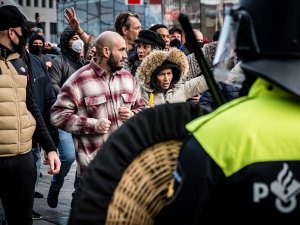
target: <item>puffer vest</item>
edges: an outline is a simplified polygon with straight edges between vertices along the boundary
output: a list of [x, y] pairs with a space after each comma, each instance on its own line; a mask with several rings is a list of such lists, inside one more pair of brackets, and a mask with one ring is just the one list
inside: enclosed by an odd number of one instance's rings
[[1, 57], [0, 60], [0, 131], [0, 157], [8, 157], [26, 153], [30, 151], [32, 147], [32, 137], [35, 130], [36, 124], [35, 120], [31, 113], [28, 110], [26, 106], [26, 95], [27, 77], [23, 75], [19, 75], [11, 62], [19, 57], [19, 54], [13, 53], [5, 59]]

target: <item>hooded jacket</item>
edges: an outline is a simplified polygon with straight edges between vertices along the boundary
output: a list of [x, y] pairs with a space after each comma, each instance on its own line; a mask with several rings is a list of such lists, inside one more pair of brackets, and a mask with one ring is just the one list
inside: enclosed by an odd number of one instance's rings
[[75, 34], [75, 32], [69, 27], [67, 27], [61, 34], [59, 47], [61, 48], [61, 55], [59, 55], [54, 58], [52, 62], [52, 66], [49, 70], [50, 77], [55, 94], [57, 95], [65, 81], [76, 71], [84, 65], [80, 58], [79, 54], [72, 50], [69, 46], [69, 41]]
[[[29, 52], [33, 55], [37, 56], [42, 62], [45, 66], [47, 62], [51, 62], [53, 60], [48, 56], [46, 56], [43, 52], [45, 41], [43, 37], [40, 35], [35, 33], [31, 35], [29, 41], [28, 40], [29, 48]], [[43, 44], [42, 46], [36, 46], [33, 44], [35, 40], [40, 40], [44, 43]], [[39, 53], [38, 48], [41, 48], [41, 50]]]
[[[197, 77], [183, 84], [181, 80], [188, 73], [189, 67], [187, 59], [184, 53], [176, 48], [171, 48], [169, 51], [155, 50], [150, 53], [143, 61], [137, 70], [136, 76], [142, 88], [142, 95], [148, 107], [153, 107], [153, 106], [167, 103], [184, 102], [191, 97], [199, 94], [206, 90], [207, 90], [207, 85], [203, 76]], [[155, 75], [154, 73], [165, 61], [176, 64], [180, 71], [179, 78], [175, 84], [174, 82], [166, 92], [160, 92], [152, 88], [150, 83], [151, 77]]]

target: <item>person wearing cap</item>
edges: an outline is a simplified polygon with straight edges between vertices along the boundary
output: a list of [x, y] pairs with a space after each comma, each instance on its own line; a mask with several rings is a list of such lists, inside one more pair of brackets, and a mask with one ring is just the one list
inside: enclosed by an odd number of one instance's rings
[[175, 47], [179, 49], [185, 53], [187, 55], [189, 55], [189, 52], [186, 46], [185, 45], [185, 40], [183, 31], [179, 28], [175, 27], [169, 30], [170, 34], [170, 45], [171, 47]]
[[56, 148], [45, 125], [43, 118], [33, 98], [30, 86], [27, 81], [31, 82], [27, 67], [19, 53], [23, 53], [26, 37], [29, 32], [25, 32], [24, 26], [29, 27], [36, 23], [30, 25], [22, 13], [14, 6], [7, 5], [0, 7], [0, 17], [5, 19], [0, 24], [0, 81], [1, 85], [0, 92], [0, 100], [1, 104], [0, 117], [1, 128], [0, 137], [0, 178], [2, 181], [0, 187], [0, 196], [5, 212], [8, 224], [16, 224], [26, 225], [32, 224], [32, 214], [36, 174], [33, 156], [31, 152], [33, 136], [41, 145], [45, 151], [45, 163], [50, 164], [49, 174], [55, 174], [59, 172], [60, 168], [60, 161], [56, 152]]
[[175, 39], [179, 40], [180, 44], [182, 41], [182, 30], [179, 28], [173, 27], [175, 28], [171, 28], [169, 31], [170, 35], [170, 40], [173, 41]]
[[163, 39], [158, 33], [148, 30], [141, 30], [139, 34], [138, 39], [134, 42], [136, 42], [137, 52], [137, 60], [136, 57], [129, 58], [128, 60], [132, 66], [130, 70], [130, 72], [134, 75], [135, 75], [137, 67], [138, 67], [146, 56], [149, 55], [152, 50], [163, 50], [165, 47], [165, 43]]
[[169, 51], [159, 50], [154, 50], [146, 57], [138, 68], [136, 75], [142, 87], [142, 95], [148, 107], [153, 107], [161, 104], [179, 102], [184, 102], [192, 96], [199, 94], [208, 89], [207, 85], [203, 76], [197, 77], [183, 84], [180, 79], [184, 77], [188, 70], [188, 63], [185, 54], [177, 48], [170, 48]]

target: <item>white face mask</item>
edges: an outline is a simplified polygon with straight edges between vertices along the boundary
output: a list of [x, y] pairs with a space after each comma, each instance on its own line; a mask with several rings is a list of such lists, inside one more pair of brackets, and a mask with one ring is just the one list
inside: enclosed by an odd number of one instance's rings
[[80, 52], [83, 48], [84, 44], [82, 40], [77, 40], [73, 42], [72, 41], [71, 49], [76, 52], [79, 53], [80, 53]]

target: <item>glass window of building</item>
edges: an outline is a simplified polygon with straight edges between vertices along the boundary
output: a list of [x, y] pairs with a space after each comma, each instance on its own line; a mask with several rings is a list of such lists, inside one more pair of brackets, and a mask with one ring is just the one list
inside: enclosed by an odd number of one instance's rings
[[112, 1], [107, 1], [105, 2], [101, 2], [101, 8], [99, 9], [100, 13], [100, 22], [101, 28], [100, 26], [101, 31], [114, 30], [114, 23], [115, 19], [114, 14], [114, 2]]
[[57, 41], [57, 35], [56, 37], [57, 31], [57, 23], [50, 23], [50, 40], [52, 43], [56, 43]]
[[34, 0], [34, 7], [38, 7], [38, 0]]
[[147, 29], [154, 24], [164, 24], [168, 27], [180, 26], [177, 20], [178, 15], [181, 13], [187, 14], [194, 29], [199, 29], [208, 40], [211, 40], [213, 33], [221, 27], [222, 22], [223, 10], [227, 5], [231, 5], [237, 3], [238, 0], [157, 0], [146, 0], [147, 4], [141, 5], [125, 5], [123, 0], [67, 0], [69, 1], [57, 0], [57, 16], [58, 22], [57, 26], [58, 36], [68, 24], [64, 17], [64, 10], [67, 8], [74, 7], [78, 18], [83, 29], [88, 33], [97, 36], [102, 32], [108, 30], [114, 30], [114, 23], [119, 13], [130, 11], [138, 14], [143, 29]]
[[49, 8], [53, 8], [53, 0], [49, 0]]
[[42, 7], [45, 8], [46, 6], [46, 0], [42, 0]]
[[18, 0], [18, 4], [21, 6], [23, 6], [23, 0]]
[[145, 11], [146, 5], [129, 6], [124, 4], [124, 0], [92, 0], [94, 1], [78, 0], [74, 1], [70, 0], [71, 1], [57, 1], [57, 16], [58, 22], [57, 27], [59, 35], [67, 25], [67, 22], [64, 17], [64, 10], [67, 8], [74, 7], [82, 28], [88, 33], [97, 36], [102, 32], [108, 30], [114, 31], [114, 23], [116, 19], [120, 12], [125, 12], [129, 11], [134, 12], [139, 14], [140, 20], [143, 28], [145, 25]]
[[26, 0], [26, 6], [31, 6], [31, 0]]

